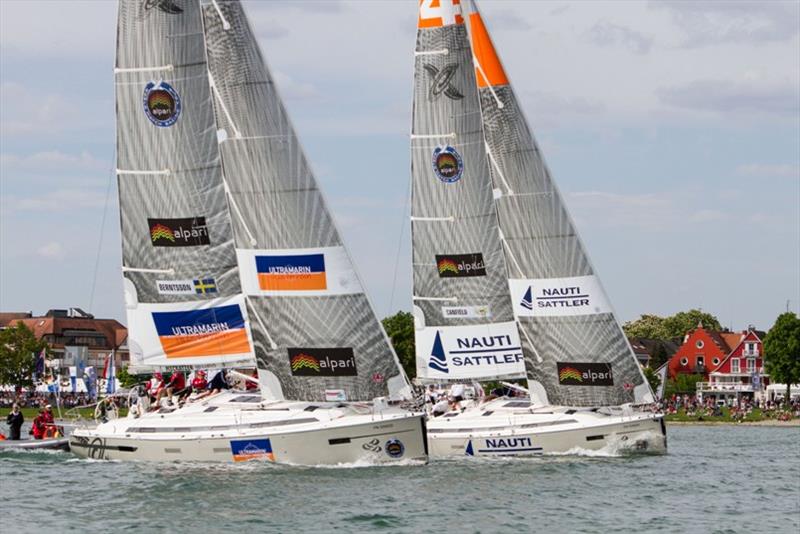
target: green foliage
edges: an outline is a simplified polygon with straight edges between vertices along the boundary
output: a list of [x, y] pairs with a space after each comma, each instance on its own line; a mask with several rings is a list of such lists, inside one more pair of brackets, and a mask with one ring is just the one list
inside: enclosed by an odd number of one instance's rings
[[778, 316], [775, 323], [768, 333], [763, 341], [764, 349], [764, 359], [766, 370], [770, 377], [771, 382], [787, 384], [787, 392], [786, 399], [790, 398], [789, 388], [792, 383], [800, 383], [800, 319], [795, 313], [787, 312]]
[[695, 329], [700, 322], [706, 330], [717, 331], [723, 330], [717, 318], [709, 313], [697, 309], [693, 309], [686, 312], [679, 312], [674, 315], [664, 319], [664, 327], [668, 336], [667, 339], [682, 337], [689, 331]]
[[129, 374], [127, 365], [126, 367], [121, 367], [117, 372], [117, 382], [119, 387], [125, 388], [129, 388], [133, 386], [142, 381], [141, 377], [137, 375], [133, 375]]
[[623, 326], [623, 330], [628, 337], [639, 337], [665, 341], [676, 338], [682, 338], [685, 333], [697, 327], [698, 323], [702, 322], [704, 329], [720, 331], [722, 328], [717, 318], [711, 314], [695, 309], [684, 312], [680, 312], [665, 318], [650, 314], [645, 314], [633, 321], [626, 322]]
[[394, 315], [384, 318], [382, 322], [384, 328], [391, 341], [393, 346], [402, 366], [409, 378], [416, 377], [416, 364], [414, 338], [414, 321], [412, 313], [400, 311]]
[[669, 339], [664, 324], [665, 319], [656, 315], [647, 314], [643, 314], [640, 318], [633, 321], [626, 322], [622, 327], [627, 337], [638, 337], [650, 339], [659, 339], [664, 340]]
[[645, 367], [643, 370], [644, 375], [648, 382], [653, 392], [656, 392], [661, 384], [661, 379], [654, 367]]
[[696, 383], [705, 380], [702, 374], [678, 374], [675, 379], [669, 379], [665, 385], [664, 398], [668, 398], [675, 394], [687, 394], [692, 395], [696, 393]]
[[47, 347], [46, 343], [35, 338], [33, 331], [20, 322], [13, 326], [0, 331], [0, 384], [12, 385], [18, 388], [33, 386], [33, 376], [36, 365], [36, 355]]

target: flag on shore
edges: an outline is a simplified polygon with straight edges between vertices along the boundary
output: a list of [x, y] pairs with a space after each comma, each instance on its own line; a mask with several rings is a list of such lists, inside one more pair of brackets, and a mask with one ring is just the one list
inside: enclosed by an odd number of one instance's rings
[[43, 348], [36, 357], [35, 374], [36, 379], [43, 377], [45, 373], [45, 359], [46, 353]]
[[115, 393], [116, 389], [115, 367], [114, 356], [113, 352], [108, 355], [104, 368], [104, 372], [103, 375], [106, 380], [106, 394], [111, 394]]

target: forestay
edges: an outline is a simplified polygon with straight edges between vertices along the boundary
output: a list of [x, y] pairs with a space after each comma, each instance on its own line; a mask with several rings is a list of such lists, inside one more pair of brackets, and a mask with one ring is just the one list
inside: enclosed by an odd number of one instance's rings
[[580, 406], [618, 405], [629, 402], [653, 402], [652, 394], [590, 262], [558, 190], [546, 166], [477, 9], [470, 1], [469, 25], [489, 160], [496, 196], [503, 247], [510, 273], [509, 287], [515, 316], [519, 322], [530, 388], [536, 399], [549, 404]]
[[263, 392], [273, 398], [316, 401], [327, 400], [362, 401], [388, 395], [397, 399], [410, 393], [406, 379], [367, 298], [338, 233], [242, 9], [238, 1], [216, 1], [202, 5], [216, 118], [225, 178], [233, 220], [233, 235], [255, 344]]
[[498, 236], [498, 222], [489, 170], [487, 166], [478, 97], [470, 47], [460, 7], [457, 2], [424, 0], [420, 4], [414, 78], [414, 101], [411, 143], [412, 161], [412, 228], [414, 305], [417, 377], [423, 381], [442, 381], [472, 378], [507, 378], [524, 376], [523, 357], [508, 290], [506, 265]]
[[115, 76], [117, 119], [117, 168], [120, 205], [124, 284], [131, 359], [133, 364], [157, 367], [210, 367], [254, 364], [247, 314], [240, 286], [230, 219], [225, 196], [205, 55], [201, 16], [197, 1], [164, 2], [133, 0], [120, 0]]

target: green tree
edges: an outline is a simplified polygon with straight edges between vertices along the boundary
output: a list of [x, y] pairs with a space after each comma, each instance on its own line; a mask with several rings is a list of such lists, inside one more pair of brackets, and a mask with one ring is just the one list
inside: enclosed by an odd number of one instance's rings
[[696, 309], [692, 309], [685, 312], [679, 312], [669, 317], [665, 318], [663, 324], [667, 337], [661, 339], [668, 339], [682, 337], [689, 331], [695, 329], [700, 322], [706, 330], [718, 331], [723, 330], [717, 318], [712, 314]]
[[644, 375], [648, 382], [653, 392], [657, 392], [658, 389], [661, 384], [661, 380], [658, 374], [654, 368], [649, 367], [645, 367], [643, 370]]
[[800, 318], [792, 312], [780, 314], [775, 323], [766, 336], [763, 342], [765, 367], [771, 381], [779, 383], [785, 383], [787, 387], [786, 400], [790, 399], [790, 384], [795, 383], [800, 383]]
[[36, 339], [32, 330], [19, 321], [16, 325], [0, 331], [0, 384], [11, 385], [20, 388], [33, 386], [33, 376], [36, 365], [36, 355], [47, 347], [46, 342]]
[[627, 322], [622, 327], [627, 337], [635, 337], [666, 340], [668, 337], [664, 324], [665, 319], [659, 316], [650, 314], [642, 314], [639, 319]]
[[394, 315], [384, 318], [382, 322], [384, 328], [391, 341], [393, 346], [402, 366], [409, 378], [414, 378], [416, 375], [416, 363], [414, 337], [414, 321], [412, 313], [400, 311]]
[[664, 397], [667, 398], [674, 394], [687, 394], [691, 395], [696, 393], [696, 383], [705, 380], [702, 374], [678, 374], [675, 379], [669, 379], [665, 386]]
[[129, 388], [144, 380], [142, 380], [138, 375], [133, 375], [129, 374], [127, 365], [126, 367], [121, 367], [117, 372], [117, 378], [118, 386], [124, 388]]

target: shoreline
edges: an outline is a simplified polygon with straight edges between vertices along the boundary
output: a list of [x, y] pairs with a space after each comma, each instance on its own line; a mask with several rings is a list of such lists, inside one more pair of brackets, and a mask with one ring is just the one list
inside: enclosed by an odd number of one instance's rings
[[777, 427], [800, 428], [800, 419], [794, 419], [789, 421], [764, 420], [760, 421], [745, 421], [741, 422], [721, 421], [675, 421], [665, 420], [667, 425], [688, 426], [696, 425], [705, 426], [744, 426], [767, 427]]

